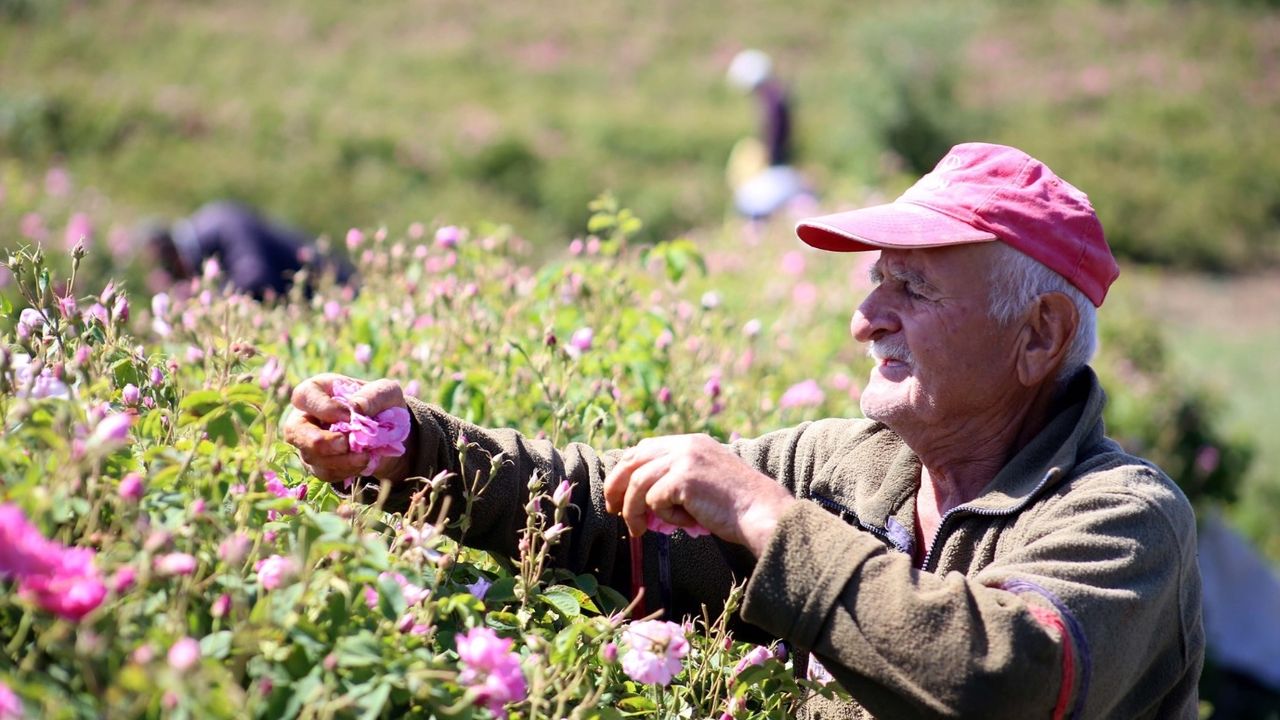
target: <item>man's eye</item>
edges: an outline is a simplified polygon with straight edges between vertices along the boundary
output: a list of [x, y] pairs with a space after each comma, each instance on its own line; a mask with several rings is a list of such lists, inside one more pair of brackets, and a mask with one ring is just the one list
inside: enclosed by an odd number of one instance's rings
[[916, 290], [913, 286], [909, 284], [905, 284], [904, 289], [907, 295], [912, 299], [925, 299], [924, 295], [916, 291]]

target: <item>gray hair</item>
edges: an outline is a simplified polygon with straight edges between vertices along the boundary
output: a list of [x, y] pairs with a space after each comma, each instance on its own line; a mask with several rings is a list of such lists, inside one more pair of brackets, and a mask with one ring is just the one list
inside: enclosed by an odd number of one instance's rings
[[1055, 271], [1017, 249], [1002, 242], [997, 244], [1001, 249], [992, 266], [990, 306], [989, 311], [992, 318], [1003, 326], [1012, 323], [1025, 311], [1030, 303], [1041, 295], [1056, 292], [1066, 295], [1076, 307], [1079, 319], [1075, 334], [1056, 378], [1058, 384], [1064, 384], [1091, 360], [1098, 346], [1097, 315], [1095, 306], [1083, 293]]

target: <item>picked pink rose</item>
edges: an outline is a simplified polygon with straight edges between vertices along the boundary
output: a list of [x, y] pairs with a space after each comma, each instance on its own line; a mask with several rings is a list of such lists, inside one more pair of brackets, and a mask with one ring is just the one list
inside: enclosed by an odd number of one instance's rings
[[353, 397], [359, 392], [360, 385], [353, 382], [340, 380], [333, 383], [333, 398], [351, 411], [351, 419], [332, 424], [329, 430], [347, 434], [349, 447], [352, 452], [369, 453], [369, 461], [361, 474], [368, 474], [374, 471], [383, 457], [398, 457], [405, 452], [404, 442], [408, 436], [410, 428], [409, 412], [403, 407], [389, 408], [372, 417], [367, 416], [355, 409]]

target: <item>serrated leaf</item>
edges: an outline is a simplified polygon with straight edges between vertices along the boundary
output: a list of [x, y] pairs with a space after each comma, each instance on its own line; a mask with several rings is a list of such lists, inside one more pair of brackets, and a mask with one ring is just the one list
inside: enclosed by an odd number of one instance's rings
[[581, 608], [578, 602], [571, 593], [561, 591], [549, 591], [540, 595], [541, 599], [550, 605], [560, 613], [564, 618], [569, 619], [579, 616], [581, 613]]
[[581, 608], [599, 614], [600, 610], [591, 599], [587, 593], [575, 587], [564, 585], [554, 585], [547, 588], [547, 592], [563, 592], [573, 597], [573, 598]]

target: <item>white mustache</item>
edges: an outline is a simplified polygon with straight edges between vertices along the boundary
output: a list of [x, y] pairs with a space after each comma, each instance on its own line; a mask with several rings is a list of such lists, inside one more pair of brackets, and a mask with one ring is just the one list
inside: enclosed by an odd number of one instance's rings
[[888, 359], [900, 361], [910, 366], [914, 366], [914, 360], [909, 349], [904, 341], [899, 338], [875, 340], [869, 343], [866, 354], [878, 363]]

